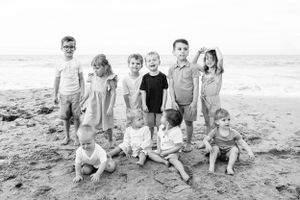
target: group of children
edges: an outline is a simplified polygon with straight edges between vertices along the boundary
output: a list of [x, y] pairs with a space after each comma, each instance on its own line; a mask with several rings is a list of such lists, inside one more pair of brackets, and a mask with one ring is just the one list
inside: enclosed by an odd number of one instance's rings
[[[221, 108], [219, 94], [222, 82], [223, 64], [222, 54], [218, 48], [201, 48], [196, 54], [191, 64], [187, 59], [189, 48], [188, 40], [178, 39], [173, 44], [173, 54], [177, 59], [177, 63], [170, 67], [167, 76], [158, 70], [160, 63], [160, 55], [156, 52], [149, 52], [144, 59], [149, 72], [143, 75], [139, 72], [143, 65], [143, 57], [139, 54], [133, 54], [129, 56], [128, 61], [129, 73], [122, 81], [124, 99], [126, 107], [127, 125], [122, 143], [107, 153], [102, 147], [95, 143], [96, 130], [102, 129], [107, 134], [110, 147], [113, 146], [112, 132], [113, 124], [113, 109], [116, 99], [117, 75], [113, 73], [111, 65], [104, 54], [96, 55], [91, 64], [95, 73], [89, 74], [88, 81], [90, 85], [89, 91], [84, 91], [85, 86], [81, 64], [73, 56], [76, 46], [75, 38], [66, 35], [61, 42], [61, 49], [64, 53], [64, 60], [56, 67], [54, 103], [58, 103], [58, 96], [61, 108], [60, 117], [64, 122], [64, 128], [66, 136], [62, 143], [63, 145], [70, 143], [70, 119], [73, 115], [76, 136], [74, 145], [80, 145], [76, 152], [75, 166], [76, 176], [73, 181], [78, 182], [82, 179], [82, 175], [91, 174], [92, 181], [99, 181], [100, 174], [105, 170], [112, 172], [116, 166], [111, 157], [123, 151], [127, 157], [138, 157], [137, 165], [143, 166], [147, 158], [166, 165], [172, 164], [178, 171], [184, 181], [189, 181], [191, 177], [184, 169], [183, 165], [178, 158], [181, 151], [188, 152], [192, 150], [193, 121], [197, 120], [197, 107], [199, 95], [199, 78], [202, 72], [202, 80], [200, 96], [202, 108], [206, 129], [208, 135], [203, 141], [206, 148], [210, 153], [210, 161], [209, 172], [214, 172], [215, 161], [218, 156], [224, 156], [229, 160], [226, 173], [232, 175], [234, 174], [233, 166], [239, 154], [238, 143], [246, 149], [251, 159], [255, 158], [251, 150], [239, 133], [230, 127], [230, 117], [228, 112]], [[186, 145], [183, 145], [183, 136], [180, 125], [184, 119], [187, 136]], [[157, 127], [156, 151], [152, 149], [153, 145], [152, 140], [155, 127]], [[166, 110], [167, 94], [169, 88], [172, 108]], [[196, 64], [201, 53], [205, 55], [203, 65]], [[80, 120], [81, 110], [85, 110], [84, 117]]]

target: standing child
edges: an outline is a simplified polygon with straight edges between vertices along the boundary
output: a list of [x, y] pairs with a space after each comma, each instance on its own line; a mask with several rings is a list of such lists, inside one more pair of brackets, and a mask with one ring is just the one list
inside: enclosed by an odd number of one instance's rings
[[[203, 72], [202, 81], [201, 92], [201, 96], [202, 112], [204, 117], [206, 128], [206, 132], [209, 133], [214, 127], [214, 115], [217, 109], [221, 107], [220, 99], [219, 95], [222, 83], [222, 75], [224, 71], [223, 68], [223, 58], [219, 48], [215, 47], [210, 49], [206, 51], [204, 58], [204, 66], [199, 68]], [[194, 58], [193, 63], [197, 63], [199, 57], [205, 50], [205, 48], [201, 48], [197, 53]]]
[[[68, 144], [70, 140], [70, 119], [73, 115], [74, 122], [75, 134], [77, 132], [80, 122], [79, 120], [80, 116], [80, 100], [84, 94], [84, 87], [83, 71], [81, 66], [77, 59], [73, 58], [73, 55], [76, 49], [76, 41], [73, 37], [69, 36], [65, 36], [61, 41], [61, 49], [64, 54], [64, 59], [57, 65], [55, 74], [54, 93], [54, 103], [58, 105], [58, 97], [60, 100], [60, 117], [64, 123], [64, 129], [66, 136], [62, 143], [64, 145]], [[74, 145], [78, 145], [78, 139], [76, 135]]]
[[[251, 160], [254, 160], [254, 155], [251, 149], [248, 144], [244, 141], [239, 133], [235, 130], [230, 127], [230, 116], [227, 110], [223, 109], [218, 109], [214, 116], [216, 127], [205, 137], [203, 141], [205, 145], [208, 152], [210, 152], [209, 165], [209, 172], [214, 173], [216, 158], [219, 157], [224, 158], [227, 160], [229, 159], [227, 168], [225, 173], [233, 176], [234, 172], [233, 168], [239, 153], [239, 149], [236, 142], [240, 144], [244, 149], [246, 149]], [[211, 145], [209, 141], [213, 140]]]
[[140, 110], [134, 109], [136, 110], [131, 110], [127, 112], [127, 117], [129, 121], [129, 125], [130, 125], [126, 130], [124, 136], [123, 142], [117, 147], [115, 149], [108, 153], [108, 156], [111, 157], [121, 152], [122, 150], [126, 155], [127, 157], [131, 157], [131, 156], [139, 158], [138, 162], [135, 163], [143, 167], [147, 154], [151, 149], [152, 142], [151, 141], [151, 134], [148, 126], [144, 126], [143, 115], [142, 111]]
[[173, 42], [173, 54], [177, 59], [177, 63], [170, 67], [168, 75], [170, 87], [170, 95], [172, 103], [172, 108], [180, 111], [183, 115], [186, 127], [187, 137], [187, 143], [183, 151], [188, 152], [192, 151], [192, 146], [191, 142], [193, 133], [193, 123], [197, 118], [197, 107], [199, 91], [199, 77], [200, 73], [196, 64], [191, 64], [187, 59], [189, 52], [189, 45], [187, 40], [183, 39], [179, 39]]
[[128, 66], [130, 71], [128, 75], [124, 77], [122, 82], [124, 99], [126, 106], [126, 112], [130, 109], [141, 109], [142, 107], [142, 101], [140, 91], [139, 89], [142, 81], [142, 76], [139, 71], [143, 66], [143, 57], [139, 54], [133, 54], [128, 57]]
[[188, 181], [191, 177], [186, 173], [182, 164], [178, 159], [179, 155], [179, 151], [181, 150], [183, 143], [183, 138], [181, 129], [179, 127], [182, 121], [182, 116], [180, 111], [172, 109], [166, 109], [163, 113], [161, 120], [161, 125], [158, 132], [157, 137], [157, 150], [149, 153], [149, 158], [154, 161], [161, 163], [163, 163], [168, 166], [170, 162], [179, 172], [181, 176], [184, 181]]
[[88, 125], [82, 125], [78, 130], [77, 134], [79, 138], [80, 146], [76, 151], [75, 167], [76, 177], [72, 180], [75, 184], [83, 179], [82, 175], [88, 175], [92, 174], [91, 179], [92, 181], [97, 182], [100, 180], [100, 176], [103, 172], [105, 170], [112, 173], [115, 169], [115, 162], [111, 159], [107, 160], [107, 156], [105, 150], [99, 145], [95, 143], [95, 137], [96, 133], [92, 126]]
[[147, 126], [149, 126], [151, 133], [151, 137], [152, 139], [155, 125], [157, 128], [160, 124], [160, 120], [162, 113], [165, 108], [166, 103], [167, 99], [167, 92], [168, 84], [167, 80], [166, 75], [159, 71], [158, 67], [160, 64], [160, 55], [156, 52], [149, 52], [145, 58], [145, 62], [150, 72], [143, 76], [142, 82], [140, 88], [142, 95], [142, 103], [143, 109], [145, 113], [145, 121]]
[[101, 129], [106, 132], [110, 146], [111, 147], [113, 146], [112, 141], [113, 116], [113, 109], [115, 102], [116, 98], [117, 76], [113, 72], [110, 64], [106, 58], [105, 54], [100, 54], [95, 56], [91, 63], [95, 72], [89, 76], [88, 82], [90, 82], [90, 91], [89, 96], [87, 102], [87, 106], [85, 116], [82, 124], [88, 124], [92, 125], [96, 129]]

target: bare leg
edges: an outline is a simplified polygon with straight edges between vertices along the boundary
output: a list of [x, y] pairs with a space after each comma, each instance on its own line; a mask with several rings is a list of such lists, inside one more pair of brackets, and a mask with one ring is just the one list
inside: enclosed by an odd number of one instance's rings
[[158, 154], [151, 152], [152, 153], [148, 153], [149, 159], [150, 159], [156, 162], [166, 164], [164, 165], [169, 166], [169, 162], [158, 155]]
[[64, 128], [64, 129], [66, 136], [62, 142], [61, 144], [63, 145], [67, 145], [69, 143], [70, 139], [70, 132], [69, 134], [70, 130], [70, 121], [68, 120], [63, 120]]
[[108, 137], [109, 145], [110, 148], [113, 147], [112, 134], [112, 129], [110, 129], [112, 128], [108, 129], [107, 128], [106, 133]]
[[238, 152], [239, 152], [237, 147], [233, 147], [229, 152], [229, 161], [227, 167], [227, 174], [232, 175], [234, 174], [233, 167], [236, 161], [238, 156]]
[[116, 147], [106, 155], [109, 157], [112, 157], [120, 153], [122, 150], [118, 145], [117, 147]]
[[212, 149], [211, 153], [210, 151], [209, 166], [209, 171], [210, 173], [214, 173], [215, 169], [215, 163], [218, 155], [220, 151], [218, 147], [217, 146], [213, 146]]
[[151, 140], [153, 137], [154, 131], [154, 127], [149, 127], [151, 134]]
[[77, 134], [78, 129], [80, 124], [80, 120], [78, 119], [74, 119], [74, 123], [75, 135], [75, 139], [74, 144], [75, 146], [79, 145], [79, 140]]
[[176, 158], [172, 158], [169, 160], [172, 165], [174, 165], [174, 166], [179, 172], [181, 176], [184, 181], [188, 181], [190, 177], [189, 176], [185, 171], [183, 166], [181, 162]]
[[146, 159], [146, 155], [142, 152], [140, 152], [138, 156], [139, 157], [139, 161], [135, 163], [138, 165], [141, 166], [145, 165], [144, 164]]
[[186, 127], [187, 139], [187, 143], [184, 149], [185, 152], [189, 152], [192, 151], [192, 146], [191, 142], [193, 133], [193, 121], [185, 121]]

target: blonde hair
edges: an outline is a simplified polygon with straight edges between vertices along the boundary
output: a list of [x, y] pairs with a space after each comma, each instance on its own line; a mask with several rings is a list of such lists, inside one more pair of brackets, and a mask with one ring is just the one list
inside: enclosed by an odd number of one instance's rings
[[220, 109], [216, 110], [214, 117], [214, 119], [215, 121], [220, 119], [226, 117], [230, 116], [229, 112], [226, 110], [222, 108], [218, 108]]
[[93, 59], [91, 63], [91, 66], [100, 66], [105, 68], [105, 72], [104, 75], [107, 76], [112, 75], [113, 73], [112, 68], [110, 64], [106, 58], [107, 57], [103, 54], [99, 54], [97, 55], [93, 58]]
[[160, 57], [158, 53], [153, 51], [152, 51], [148, 53], [147, 53], [145, 57], [145, 63], [147, 60], [146, 61], [147, 57], [152, 56], [157, 56], [157, 57], [160, 61]]
[[77, 132], [77, 136], [80, 138], [78, 139], [83, 138], [92, 138], [94, 139], [96, 135], [96, 131], [95, 130], [92, 126], [88, 124], [83, 124], [85, 125], [81, 125], [78, 130]]
[[130, 109], [127, 113], [128, 125], [129, 125], [131, 126], [134, 119], [139, 118], [137, 117], [142, 117], [143, 115], [142, 111], [139, 109]]

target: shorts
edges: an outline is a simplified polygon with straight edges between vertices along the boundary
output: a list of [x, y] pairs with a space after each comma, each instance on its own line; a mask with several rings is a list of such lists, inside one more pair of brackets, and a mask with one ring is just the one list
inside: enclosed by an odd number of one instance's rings
[[161, 121], [162, 113], [158, 113], [144, 112], [144, 121], [147, 126], [152, 127], [159, 126], [161, 122], [159, 121]]
[[79, 119], [80, 117], [80, 92], [75, 94], [69, 95], [60, 95], [60, 119], [65, 120], [69, 120], [72, 115], [74, 119]]
[[183, 116], [183, 119], [186, 121], [196, 121], [197, 119], [197, 109], [194, 111], [193, 111], [188, 107], [191, 105], [179, 105], [179, 110]]
[[221, 107], [220, 103], [220, 99], [219, 96], [205, 96], [207, 97], [201, 96], [201, 106], [203, 115], [205, 115], [210, 117], [214, 117], [215, 116], [215, 112]]
[[237, 148], [239, 151], [240, 152], [239, 148], [236, 146], [226, 147], [222, 147], [218, 146], [219, 150], [218, 159], [222, 160], [223, 161], [228, 161], [230, 155], [229, 154], [232, 148], [237, 147]]

